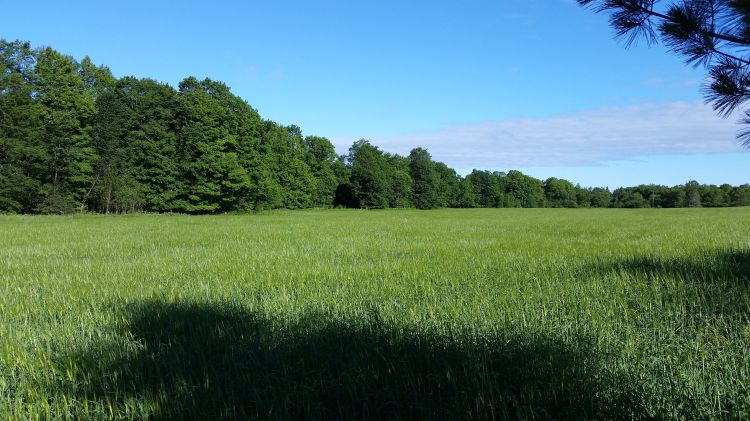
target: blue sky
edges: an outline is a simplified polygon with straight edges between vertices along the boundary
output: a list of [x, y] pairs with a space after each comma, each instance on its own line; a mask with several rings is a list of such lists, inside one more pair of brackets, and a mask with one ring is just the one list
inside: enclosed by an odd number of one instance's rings
[[148, 77], [175, 85], [187, 75], [221, 80], [268, 118], [283, 124], [298, 124], [305, 134], [328, 136], [342, 154], [355, 139], [366, 138], [390, 152], [407, 153], [413, 146], [426, 146], [436, 158], [465, 173], [474, 168], [503, 170], [518, 169], [538, 177], [560, 176], [585, 185], [614, 187], [652, 182], [677, 185], [693, 178], [705, 183], [750, 183], [750, 153], [736, 144], [734, 119], [722, 120], [701, 103], [700, 89], [705, 71], [685, 66], [680, 58], [667, 53], [662, 46], [624, 48], [613, 36], [605, 17], [579, 7], [571, 0], [415, 1], [209, 1], [0, 1], [0, 38], [29, 40], [35, 45], [48, 45], [79, 59], [88, 54], [95, 62], [108, 65], [116, 76]]

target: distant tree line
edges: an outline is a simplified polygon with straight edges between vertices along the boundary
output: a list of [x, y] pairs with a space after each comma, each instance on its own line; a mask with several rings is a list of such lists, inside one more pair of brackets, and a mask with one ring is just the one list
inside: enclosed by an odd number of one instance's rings
[[631, 207], [750, 206], [750, 186], [710, 186], [691, 182], [674, 187], [652, 185], [618, 189], [612, 192], [605, 188], [583, 188], [561, 179], [539, 180], [517, 171], [495, 172], [475, 170], [464, 178], [441, 162], [434, 162], [426, 149], [415, 147], [407, 157], [387, 153], [363, 139], [354, 143], [346, 156], [337, 156], [332, 143], [324, 137], [304, 136], [299, 126], [284, 126], [261, 118], [256, 110], [218, 81], [188, 77], [177, 88], [149, 79], [115, 78], [107, 67], [94, 65], [88, 57], [79, 62], [50, 48], [31, 48], [27, 42], [0, 40], [0, 212], [20, 213], [123, 212], [141, 211], [158, 212], [209, 213], [286, 208], [334, 207], [377, 208], [414, 207], [424, 209], [443, 207]]

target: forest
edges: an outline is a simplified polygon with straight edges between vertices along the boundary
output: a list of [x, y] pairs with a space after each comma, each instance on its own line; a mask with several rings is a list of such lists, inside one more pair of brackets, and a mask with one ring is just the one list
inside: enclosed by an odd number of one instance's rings
[[645, 185], [617, 189], [581, 187], [561, 178], [540, 180], [515, 170], [500, 172], [475, 170], [463, 177], [442, 162], [435, 162], [425, 148], [414, 148], [407, 157], [385, 152], [365, 139], [354, 142], [346, 155], [339, 155], [326, 137], [304, 135], [298, 125], [285, 126], [266, 119], [222, 82], [187, 76], [176, 89], [166, 83], [129, 76], [117, 79], [106, 66], [96, 65], [87, 57], [80, 61], [48, 47], [33, 48], [28, 42], [0, 40], [0, 213], [64, 214], [87, 211], [109, 213], [142, 212], [203, 214], [275, 209], [344, 207], [376, 209], [388, 208], [595, 207], [721, 207], [750, 205], [750, 185], [704, 185], [692, 180], [677, 186]]

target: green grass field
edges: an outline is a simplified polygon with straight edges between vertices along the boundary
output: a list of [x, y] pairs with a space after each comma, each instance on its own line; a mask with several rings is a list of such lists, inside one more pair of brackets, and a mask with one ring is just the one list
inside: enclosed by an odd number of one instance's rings
[[725, 209], [583, 210], [532, 209], [408, 211], [308, 211], [198, 217], [161, 215], [41, 217], [0, 215], [0, 419], [218, 418], [327, 419], [410, 418], [748, 418], [750, 410], [750, 208]]

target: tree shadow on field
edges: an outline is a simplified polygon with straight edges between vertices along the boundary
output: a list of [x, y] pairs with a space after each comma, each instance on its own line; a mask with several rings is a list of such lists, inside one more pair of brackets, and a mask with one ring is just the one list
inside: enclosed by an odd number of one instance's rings
[[734, 283], [747, 285], [750, 281], [750, 250], [730, 249], [721, 249], [703, 253], [672, 258], [661, 258], [650, 255], [646, 255], [624, 259], [613, 264], [611, 269], [643, 273], [649, 275], [662, 275], [677, 276], [689, 281], [703, 282], [719, 280], [725, 283]]
[[294, 321], [268, 318], [233, 305], [151, 301], [126, 305], [122, 330], [123, 343], [138, 343], [133, 349], [114, 349], [110, 346], [89, 346], [84, 352], [71, 356], [76, 364], [88, 368], [87, 378], [67, 393], [105, 409], [112, 401], [121, 410], [129, 400], [151, 401], [150, 417], [154, 419], [238, 419], [257, 418], [280, 419], [561, 419], [641, 417], [638, 395], [627, 391], [629, 382], [599, 372], [597, 358], [590, 341], [578, 337], [562, 340], [539, 334], [498, 334], [481, 336], [455, 333], [448, 335], [387, 327], [374, 310], [367, 318], [348, 319], [313, 311]]
[[597, 269], [602, 273], [614, 273], [648, 277], [652, 281], [669, 279], [681, 281], [691, 293], [690, 303], [712, 313], [729, 315], [748, 314], [747, 294], [750, 290], [750, 249], [718, 249], [676, 257], [662, 257], [651, 255], [632, 257], [600, 265]]

